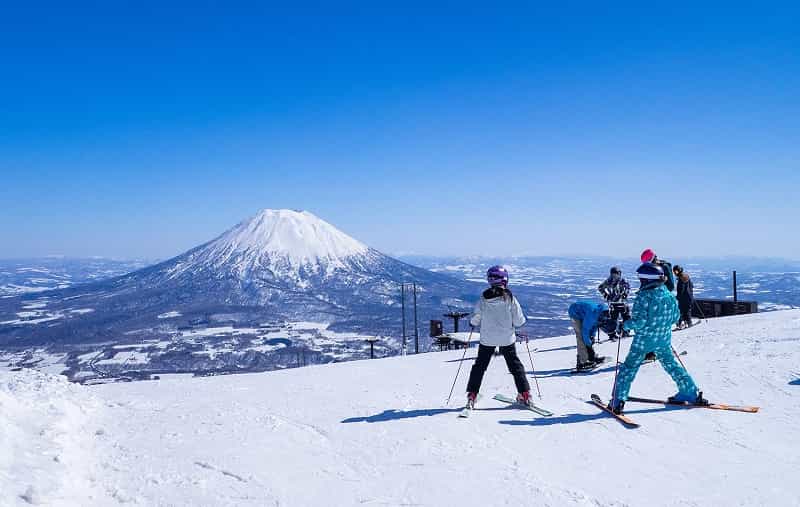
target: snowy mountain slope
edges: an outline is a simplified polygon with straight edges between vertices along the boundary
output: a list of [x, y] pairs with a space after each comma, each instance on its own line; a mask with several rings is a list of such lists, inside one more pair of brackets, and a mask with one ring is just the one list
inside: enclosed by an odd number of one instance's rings
[[[19, 316], [33, 298], [0, 300], [0, 344], [26, 344], [108, 342], [119, 343], [126, 336], [137, 334], [137, 340], [170, 337], [180, 326], [196, 326], [213, 321], [223, 321], [251, 327], [266, 323], [308, 321], [330, 323], [332, 327], [381, 334], [399, 330], [399, 281], [416, 281], [420, 288], [419, 301], [422, 321], [441, 312], [443, 299], [457, 303], [466, 297], [474, 298], [479, 292], [471, 283], [405, 264], [366, 246], [310, 213], [285, 210], [264, 210], [211, 241], [165, 262], [107, 281], [38, 294], [37, 304], [47, 304], [47, 316], [55, 317], [44, 327]], [[168, 320], [157, 318], [166, 312], [181, 315]], [[75, 308], [92, 312], [74, 313]]]
[[[580, 377], [567, 374], [575, 361], [574, 336], [536, 340], [532, 345], [539, 349], [534, 358], [543, 394], [542, 404], [556, 413], [547, 419], [490, 400], [493, 392], [513, 393], [513, 383], [500, 359], [495, 359], [485, 377], [479, 408], [468, 421], [456, 418], [475, 349], [468, 350], [451, 407], [443, 406], [463, 351], [318, 366], [269, 373], [206, 378], [174, 376], [157, 381], [75, 388], [63, 396], [80, 406], [89, 395], [101, 409], [91, 440], [99, 451], [85, 464], [106, 498], [115, 494], [133, 505], [239, 505], [476, 505], [631, 505], [745, 505], [800, 506], [800, 494], [791, 479], [800, 466], [795, 443], [799, 441], [800, 393], [794, 374], [800, 357], [800, 310], [712, 320], [674, 336], [675, 348], [689, 351], [682, 359], [711, 400], [762, 406], [761, 412], [753, 414], [629, 404], [628, 415], [643, 426], [630, 431], [585, 401], [592, 392], [608, 397], [614, 373], [610, 367]], [[674, 393], [669, 377], [656, 365], [643, 365], [632, 394], [659, 397]], [[35, 461], [16, 468], [27, 480], [11, 482], [0, 472], [0, 489], [19, 495], [41, 478]], [[614, 356], [616, 344], [599, 345], [600, 353]], [[524, 344], [518, 345], [520, 356], [530, 366]], [[110, 505], [94, 498], [83, 505]], [[42, 504], [58, 505], [44, 494]], [[12, 440], [21, 447], [33, 444]]]

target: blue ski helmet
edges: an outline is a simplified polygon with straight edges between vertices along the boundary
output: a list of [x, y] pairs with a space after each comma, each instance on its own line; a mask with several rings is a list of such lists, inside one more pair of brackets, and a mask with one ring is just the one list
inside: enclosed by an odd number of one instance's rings
[[489, 268], [487, 272], [487, 279], [488, 283], [492, 286], [500, 286], [507, 287], [508, 283], [509, 277], [508, 271], [502, 266], [496, 265]]
[[666, 279], [664, 272], [661, 266], [648, 262], [641, 265], [637, 270], [637, 275], [641, 283], [641, 288], [651, 288], [664, 283]]

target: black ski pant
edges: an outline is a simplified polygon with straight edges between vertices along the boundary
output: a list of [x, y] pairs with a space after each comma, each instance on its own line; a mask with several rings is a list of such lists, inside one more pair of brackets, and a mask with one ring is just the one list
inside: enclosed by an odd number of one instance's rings
[[[623, 301], [619, 302], [609, 302], [609, 308], [610, 318], [615, 324], [619, 325], [620, 316], [623, 322], [631, 318], [630, 309], [628, 305]], [[616, 338], [620, 338], [625, 335], [624, 331], [619, 326], [618, 331], [608, 336]]]
[[693, 299], [688, 301], [679, 301], [679, 310], [681, 315], [680, 318], [679, 323], [686, 323], [687, 327], [692, 325], [691, 312], [693, 303]]
[[623, 320], [629, 320], [631, 316], [629, 307], [626, 303], [622, 302], [622, 303], [613, 302], [609, 303], [610, 311], [610, 316], [613, 322], [617, 322], [622, 315]]
[[[526, 375], [525, 369], [516, 352], [516, 344], [499, 347], [500, 351], [504, 358], [509, 371], [513, 375], [517, 390], [520, 393], [531, 390]], [[479, 392], [483, 377], [494, 353], [496, 347], [480, 344], [478, 351], [478, 355], [474, 364], [471, 369], [470, 375], [467, 387], [467, 392]]]

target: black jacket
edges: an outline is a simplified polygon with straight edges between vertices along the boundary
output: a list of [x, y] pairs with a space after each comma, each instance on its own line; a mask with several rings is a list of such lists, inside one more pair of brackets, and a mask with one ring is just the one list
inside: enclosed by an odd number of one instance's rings
[[684, 282], [679, 276], [677, 283], [677, 299], [680, 304], [685, 306], [686, 305], [691, 304], [694, 298], [693, 291], [693, 284], [691, 278]]

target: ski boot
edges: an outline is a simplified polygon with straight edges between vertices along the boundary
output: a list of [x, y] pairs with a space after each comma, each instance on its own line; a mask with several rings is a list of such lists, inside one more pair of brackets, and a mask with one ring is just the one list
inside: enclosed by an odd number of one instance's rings
[[467, 395], [467, 401], [465, 407], [471, 410], [474, 409], [476, 398], [477, 400], [477, 393], [475, 392], [468, 392]]
[[668, 398], [668, 402], [672, 404], [686, 404], [702, 406], [706, 406], [710, 404], [708, 400], [703, 397], [702, 391], [698, 391], [697, 395], [688, 395], [679, 393], [675, 395]]
[[649, 352], [645, 355], [644, 360], [647, 361], [655, 361], [657, 358], [655, 352]]
[[621, 400], [613, 399], [609, 402], [607, 407], [612, 413], [619, 415], [623, 413], [624, 409], [625, 402]]
[[606, 356], [598, 356], [594, 351], [593, 347], [587, 347], [588, 357], [588, 362], [592, 364], [592, 368], [593, 367], [600, 364], [606, 360]]
[[590, 360], [591, 361], [582, 362], [578, 362], [576, 366], [576, 371], [580, 372], [592, 370], [595, 366], [595, 362]]
[[517, 403], [527, 406], [531, 405], [530, 391], [523, 391], [525, 392], [518, 393], [516, 400]]

